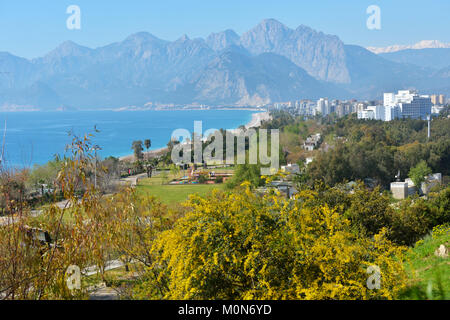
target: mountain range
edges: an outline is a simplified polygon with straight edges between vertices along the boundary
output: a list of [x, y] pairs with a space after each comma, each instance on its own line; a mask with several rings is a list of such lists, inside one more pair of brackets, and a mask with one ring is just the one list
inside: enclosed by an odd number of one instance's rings
[[426, 48], [422, 49], [407, 49], [399, 51], [386, 53], [380, 53], [379, 56], [392, 61], [401, 63], [412, 64], [437, 70], [450, 66], [450, 48]]
[[45, 110], [79, 108], [100, 108], [149, 105], [149, 103], [174, 104], [201, 104], [229, 106], [256, 106], [278, 101], [325, 97], [341, 99], [351, 98], [370, 99], [381, 98], [383, 92], [414, 87], [420, 90], [448, 94], [450, 89], [449, 62], [445, 57], [439, 61], [439, 66], [420, 63], [411, 58], [401, 58], [374, 53], [360, 46], [344, 44], [337, 36], [322, 33], [303, 25], [293, 30], [273, 19], [267, 19], [240, 36], [231, 29], [209, 35], [206, 39], [199, 38], [191, 39], [185, 35], [174, 41], [165, 41], [145, 31], [131, 35], [122, 41], [94, 49], [82, 46], [70, 41], [65, 42], [43, 57], [29, 60], [15, 56], [7, 52], [0, 52], [0, 100], [3, 110], [25, 108]]
[[384, 53], [389, 53], [396, 52], [409, 49], [417, 50], [424, 49], [449, 48], [450, 48], [450, 43], [444, 43], [437, 40], [423, 40], [419, 42], [412, 45], [393, 45], [385, 47], [367, 47], [368, 50], [372, 52], [377, 54]]

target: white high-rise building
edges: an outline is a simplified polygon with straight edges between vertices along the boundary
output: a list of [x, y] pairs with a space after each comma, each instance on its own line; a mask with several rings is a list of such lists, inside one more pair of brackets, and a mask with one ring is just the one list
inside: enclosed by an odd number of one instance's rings
[[391, 106], [396, 104], [395, 101], [395, 94], [393, 93], [384, 93], [384, 106]]
[[384, 106], [385, 115], [384, 117], [384, 121], [390, 121], [395, 119], [400, 118], [401, 112], [400, 107], [396, 105], [390, 105], [388, 106]]
[[385, 120], [385, 110], [384, 106], [380, 105], [376, 105], [378, 106], [368, 106], [367, 109], [369, 110], [373, 110], [373, 111], [375, 115], [375, 120]]
[[384, 106], [390, 106], [397, 105], [400, 103], [408, 103], [412, 101], [414, 97], [414, 96], [418, 96], [417, 92], [413, 90], [399, 90], [397, 94], [393, 93], [384, 93]]
[[317, 102], [316, 108], [317, 112], [319, 112], [324, 116], [328, 115], [330, 113], [329, 110], [329, 103], [328, 98], [320, 98]]
[[431, 109], [432, 105], [431, 100], [429, 96], [422, 96], [416, 95], [408, 102], [400, 103], [401, 113], [401, 117], [405, 118], [426, 119], [427, 115], [431, 115]]
[[399, 117], [408, 118], [425, 119], [427, 115], [431, 115], [431, 109], [432, 105], [430, 96], [419, 95], [417, 91], [409, 90], [400, 90], [397, 94], [391, 93], [384, 93], [385, 121], [389, 121]]
[[357, 112], [358, 119], [375, 120], [385, 120], [385, 107], [381, 105], [377, 105], [375, 106], [369, 106], [366, 108]]
[[414, 90], [399, 90], [397, 94], [395, 96], [395, 102], [398, 103], [408, 103], [416, 96], [418, 96], [418, 92]]
[[363, 109], [365, 110], [358, 111], [357, 114], [357, 118], [359, 119], [370, 120], [374, 120], [375, 118], [375, 112], [373, 110], [367, 109]]

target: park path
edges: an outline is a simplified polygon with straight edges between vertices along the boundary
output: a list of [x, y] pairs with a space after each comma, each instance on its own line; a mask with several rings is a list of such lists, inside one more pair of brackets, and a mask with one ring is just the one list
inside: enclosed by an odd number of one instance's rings
[[[128, 184], [132, 187], [136, 187], [139, 180], [142, 179], [147, 178], [147, 173], [142, 173], [140, 174], [139, 174], [120, 179], [119, 178], [120, 183], [124, 184]], [[0, 226], [4, 226], [6, 225], [15, 223], [17, 220], [17, 216], [11, 215], [13, 216], [4, 216], [0, 217]], [[56, 203], [54, 204], [57, 206], [61, 209], [62, 209], [67, 207], [68, 200], [63, 200]], [[40, 216], [43, 212], [43, 210], [33, 210], [32, 209], [31, 214], [32, 217], [36, 217]], [[154, 171], [152, 175], [153, 177], [159, 175], [161, 171]]]
[[[143, 173], [135, 175], [120, 179], [120, 182], [130, 184], [130, 186], [135, 187], [137, 186], [139, 180], [147, 178], [147, 173]], [[154, 170], [152, 174], [152, 177], [158, 176], [161, 172], [161, 171]]]
[[[107, 271], [117, 269], [125, 265], [122, 261], [118, 260], [111, 260], [106, 262], [105, 271]], [[98, 268], [95, 266], [90, 266], [92, 267], [88, 267], [82, 271], [82, 274], [85, 276], [90, 276], [94, 275], [98, 273]]]
[[[4, 216], [0, 217], [0, 226], [4, 226], [10, 224], [12, 224], [16, 222], [18, 218], [17, 215], [11, 215], [7, 216]], [[65, 200], [55, 203], [56, 206], [62, 209], [66, 207], [68, 202], [68, 200]], [[43, 210], [32, 210], [31, 213], [31, 217], [36, 217], [40, 216], [43, 212]]]
[[139, 180], [140, 179], [147, 178], [147, 173], [143, 173], [136, 175], [127, 177], [125, 178], [120, 179], [120, 182], [123, 183], [130, 184], [130, 186], [135, 187], [136, 187]]

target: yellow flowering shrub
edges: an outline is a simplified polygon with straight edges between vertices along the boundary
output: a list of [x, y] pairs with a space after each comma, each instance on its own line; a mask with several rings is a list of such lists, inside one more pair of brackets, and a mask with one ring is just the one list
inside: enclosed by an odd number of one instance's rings
[[[315, 193], [302, 194], [302, 200], [288, 200], [273, 192], [261, 197], [252, 193], [245, 185], [241, 190], [230, 193], [216, 191], [208, 197], [191, 196], [187, 204], [192, 209], [186, 216], [178, 220], [173, 229], [163, 232], [152, 247], [155, 258], [154, 268], [159, 270], [158, 281], [167, 287], [163, 298], [172, 299], [392, 299], [405, 285], [405, 274], [400, 260], [404, 249], [393, 244], [385, 238], [385, 230], [371, 238], [359, 237], [351, 232], [349, 221], [335, 210], [326, 206], [305, 206], [305, 199], [314, 199]], [[380, 287], [372, 290], [367, 287], [369, 266], [377, 266], [381, 272]]]
[[442, 224], [444, 225], [439, 225], [434, 227], [432, 231], [432, 235], [434, 239], [436, 239], [443, 235], [447, 235], [450, 234], [450, 224]]

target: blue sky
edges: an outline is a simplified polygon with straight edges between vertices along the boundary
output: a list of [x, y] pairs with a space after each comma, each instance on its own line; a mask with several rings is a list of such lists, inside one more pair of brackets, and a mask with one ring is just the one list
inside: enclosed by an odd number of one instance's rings
[[[44, 55], [65, 40], [70, 40], [89, 47], [96, 47], [122, 40], [133, 33], [145, 30], [165, 40], [175, 40], [185, 33], [191, 38], [205, 37], [210, 33], [230, 28], [241, 34], [253, 27], [265, 18], [275, 18], [291, 28], [304, 24], [322, 32], [338, 35], [345, 43], [366, 46], [383, 46], [395, 44], [410, 44], [423, 40], [438, 40], [450, 43], [450, 0], [280, 0], [276, 1], [260, 0], [132, 0], [125, 1], [121, 0], [0, 0], [0, 51], [7, 51], [26, 58], [32, 58]], [[381, 8], [381, 30], [367, 30], [366, 25], [367, 16], [366, 8], [374, 4]], [[81, 9], [81, 30], [67, 30], [66, 23], [68, 16], [66, 10], [69, 5], [78, 5]]]

